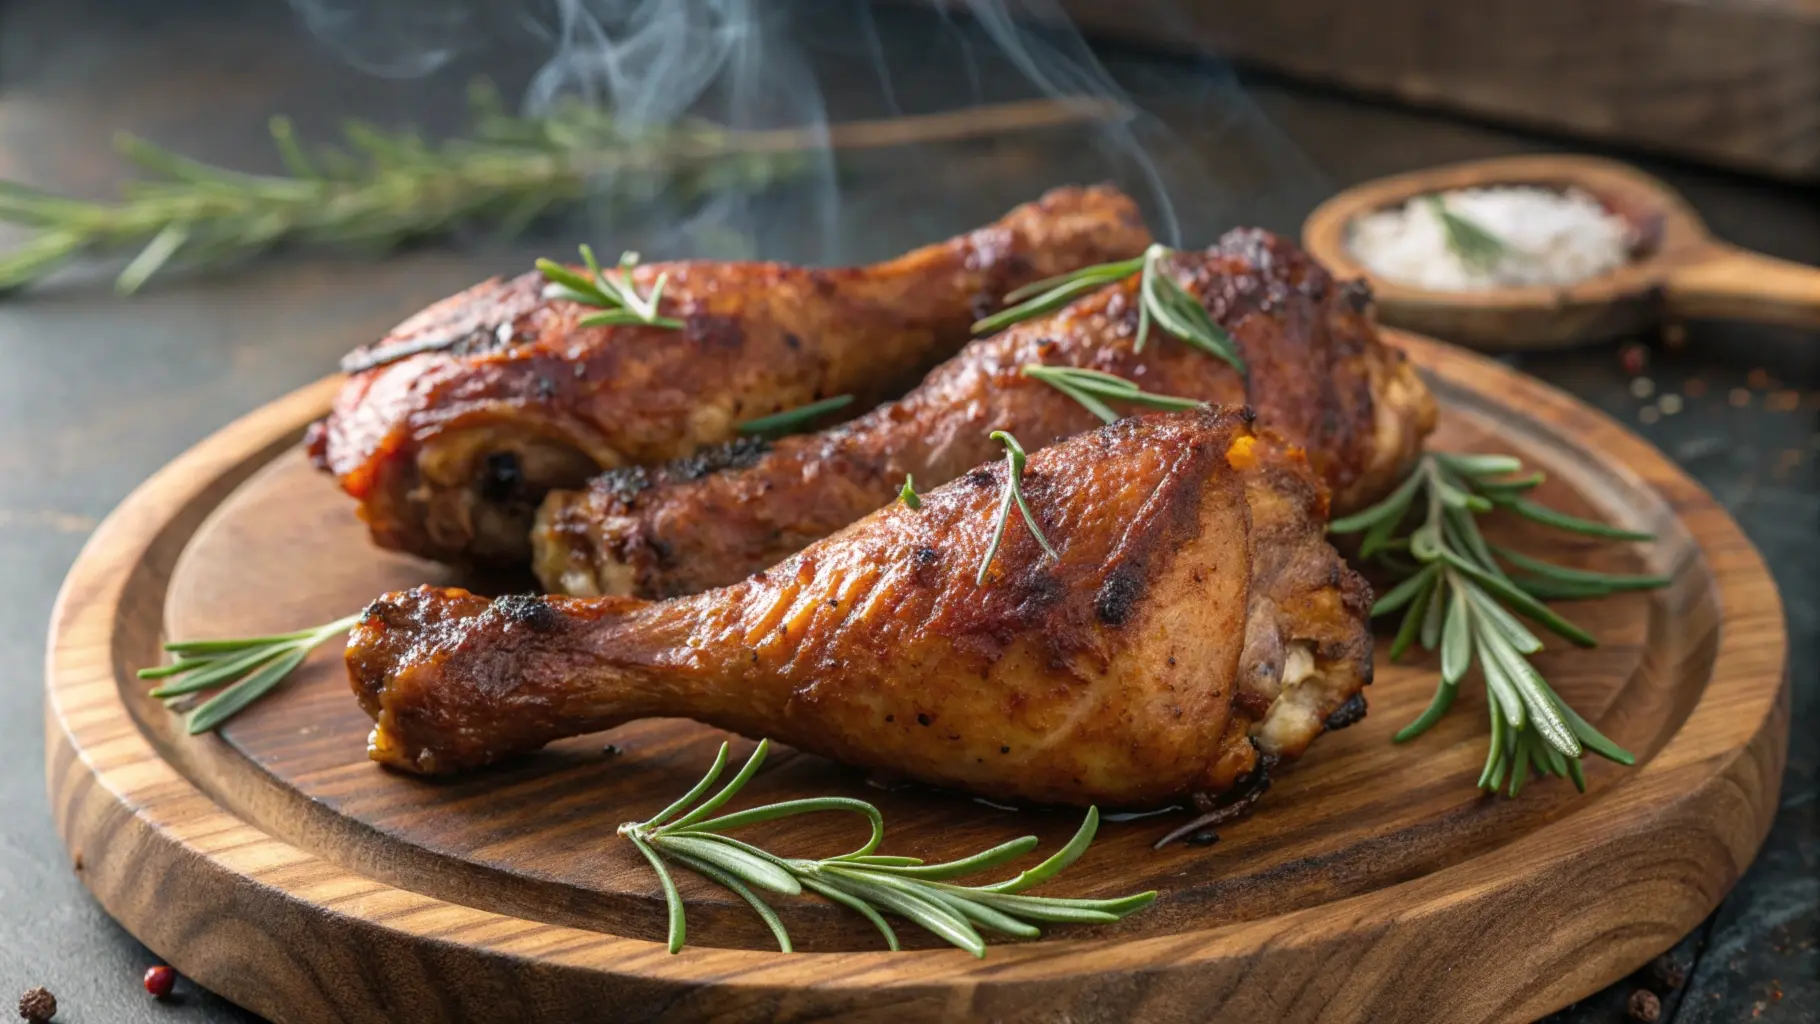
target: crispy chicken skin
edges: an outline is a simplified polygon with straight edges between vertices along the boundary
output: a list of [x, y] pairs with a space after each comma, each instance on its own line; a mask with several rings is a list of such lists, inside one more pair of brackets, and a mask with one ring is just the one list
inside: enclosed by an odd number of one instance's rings
[[976, 582], [1008, 471], [1001, 459], [924, 495], [919, 511], [894, 503], [771, 569], [723, 590], [656, 603], [629, 598], [508, 597], [490, 601], [462, 590], [425, 587], [380, 597], [353, 630], [346, 658], [356, 696], [376, 722], [369, 754], [389, 766], [431, 774], [485, 764], [560, 738], [647, 716], [682, 716], [900, 777], [996, 797], [1046, 803], [1148, 806], [1232, 789], [1269, 758], [1296, 757], [1338, 711], [1337, 725], [1359, 709], [1370, 674], [1369, 589], [1324, 540], [1325, 490], [1298, 452], [1252, 432], [1247, 410], [1204, 410], [1131, 418], [1032, 454], [1022, 483], [1028, 503], [1060, 557], [1051, 561], [1015, 513], [983, 587]]
[[1339, 286], [1306, 254], [1284, 239], [1256, 230], [1239, 230], [1204, 252], [1180, 254], [1171, 272], [1231, 332], [1249, 367], [1249, 380], [1223, 362], [1155, 330], [1141, 352], [1135, 350], [1136, 280], [1108, 287], [1044, 319], [1028, 321], [971, 344], [906, 396], [841, 427], [763, 445], [749, 442], [720, 450], [713, 472], [701, 462], [608, 472], [584, 490], [552, 492], [540, 511], [534, 533], [534, 566], [547, 590], [575, 595], [618, 594], [659, 597], [691, 593], [741, 578], [856, 520], [894, 496], [908, 474], [923, 488], [952, 480], [996, 451], [990, 431], [1008, 429], [1031, 449], [1087, 429], [1100, 421], [1072, 398], [1018, 371], [1029, 363], [1084, 367], [1119, 374], [1151, 392], [1214, 402], [1249, 402], [1267, 426], [1306, 448], [1343, 514], [1376, 500], [1399, 480], [1434, 423], [1435, 404], [1403, 355], [1378, 340], [1363, 285]]
[[348, 357], [353, 371], [327, 419], [312, 429], [305, 443], [313, 459], [353, 496], [378, 545], [459, 564], [523, 564], [529, 557], [528, 531], [538, 502], [551, 488], [578, 486], [598, 470], [680, 458], [735, 436], [737, 423], [839, 394], [853, 394], [861, 410], [901, 391], [968, 340], [970, 323], [1009, 290], [1044, 277], [1137, 253], [1150, 241], [1134, 203], [1113, 188], [1060, 188], [967, 235], [868, 267], [826, 270], [767, 263], [685, 262], [640, 266], [632, 275], [643, 295], [667, 272], [661, 312], [684, 322], [679, 330], [643, 326], [581, 327], [577, 321], [600, 310], [545, 296], [541, 274], [485, 282], [417, 314], [375, 345]]

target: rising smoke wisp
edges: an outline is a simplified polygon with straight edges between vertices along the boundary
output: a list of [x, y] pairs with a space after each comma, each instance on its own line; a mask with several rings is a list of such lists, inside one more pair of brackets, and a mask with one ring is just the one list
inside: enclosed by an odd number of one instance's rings
[[[639, 225], [628, 224], [623, 209], [589, 230], [636, 236], [651, 256], [761, 257], [811, 262], [843, 262], [886, 255], [871, 244], [867, 225], [884, 215], [934, 238], [991, 216], [997, 209], [1067, 180], [1115, 180], [1140, 200], [1158, 237], [1179, 244], [1205, 244], [1214, 231], [1242, 220], [1251, 192], [1278, 187], [1271, 177], [1308, 177], [1307, 168], [1225, 74], [1195, 73], [1194, 120], [1219, 127], [1244, 159], [1209, 167], [1158, 118], [1146, 115], [1068, 21], [1056, 0], [948, 0], [874, 5], [863, 0], [534, 0], [516, 5], [471, 0], [290, 0], [311, 32], [339, 56], [363, 71], [393, 77], [430, 75], [464, 62], [485, 69], [507, 52], [538, 55], [521, 93], [526, 113], [540, 113], [560, 102], [583, 101], [610, 112], [628, 134], [696, 116], [739, 131], [794, 127], [824, 141], [830, 117], [837, 121], [1038, 97], [1115, 99], [1136, 115], [1081, 127], [1040, 166], [1025, 166], [1009, 180], [960, 171], [959, 164], [978, 154], [935, 147], [896, 152], [877, 166], [901, 180], [901, 188], [843, 193], [835, 157], [824, 146], [812, 147], [808, 166], [784, 195], [757, 201], [735, 195], [641, 201]], [[1169, 19], [1173, 8], [1163, 0], [1140, 16]], [[1251, 168], [1244, 182], [1232, 170], [1242, 163]]]

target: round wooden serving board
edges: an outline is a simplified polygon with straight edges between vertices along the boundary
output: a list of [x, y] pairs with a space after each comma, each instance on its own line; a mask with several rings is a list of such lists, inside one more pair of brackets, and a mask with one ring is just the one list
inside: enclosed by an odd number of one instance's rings
[[[1516, 544], [1568, 564], [1674, 574], [1669, 589], [1564, 607], [1605, 641], [1597, 650], [1550, 649], [1539, 664], [1564, 697], [1639, 758], [1633, 769], [1589, 759], [1586, 795], [1560, 780], [1537, 781], [1515, 802], [1474, 790], [1488, 728], [1476, 678], [1437, 729], [1404, 747], [1389, 738], [1427, 704], [1437, 673], [1433, 661], [1379, 662], [1365, 722], [1323, 739], [1214, 845], [1151, 848], [1175, 816], [1109, 821], [1081, 862], [1037, 892], [1103, 897], [1157, 888], [1157, 904], [1113, 927], [1052, 927], [1041, 941], [997, 943], [983, 962], [901, 927], [912, 948], [892, 955], [860, 918], [810, 897], [777, 901], [803, 952], [783, 956], [737, 897], [682, 872], [691, 947], [667, 955], [657, 879], [614, 827], [647, 816], [698, 778], [723, 735], [690, 722], [657, 719], [568, 743], [496, 770], [436, 782], [393, 774], [365, 760], [366, 721], [350, 695], [335, 643], [218, 736], [188, 737], [131, 673], [160, 661], [160, 640], [284, 631], [342, 616], [387, 589], [447, 579], [447, 571], [372, 549], [344, 497], [295, 450], [303, 425], [324, 411], [337, 381], [322, 381], [234, 423], [158, 473], [101, 526], [69, 575], [53, 619], [47, 675], [47, 775], [57, 823], [82, 878], [110, 913], [182, 972], [240, 1004], [280, 1020], [819, 1019], [1490, 1021], [1532, 1019], [1615, 980], [1672, 944], [1714, 907], [1757, 851], [1775, 808], [1788, 724], [1783, 609], [1759, 556], [1716, 502], [1641, 439], [1551, 388], [1461, 350], [1390, 332], [1428, 371], [1445, 408], [1437, 447], [1514, 453], [1550, 473], [1543, 501], [1660, 534], [1655, 545], [1601, 545], [1506, 525]], [[950, 793], [874, 787], [858, 772], [784, 750], [735, 804], [845, 792], [880, 804], [888, 824], [883, 852], [945, 858], [1033, 832], [1052, 850], [1079, 823], [1076, 813], [995, 808]], [[786, 853], [828, 855], [856, 838], [848, 819], [796, 818], [741, 834]]]

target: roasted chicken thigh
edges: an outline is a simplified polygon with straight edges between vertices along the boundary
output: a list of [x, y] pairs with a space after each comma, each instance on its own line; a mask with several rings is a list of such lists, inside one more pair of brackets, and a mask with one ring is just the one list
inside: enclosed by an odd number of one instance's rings
[[518, 596], [489, 600], [461, 590], [424, 587], [380, 597], [353, 630], [346, 659], [359, 703], [375, 719], [370, 756], [393, 767], [430, 774], [481, 765], [569, 736], [648, 716], [683, 716], [901, 777], [997, 797], [1048, 803], [1145, 806], [1219, 793], [1256, 774], [1264, 760], [1297, 756], [1330, 720], [1348, 721], [1370, 676], [1369, 590], [1325, 541], [1326, 490], [1298, 451], [1253, 430], [1247, 410], [1202, 410], [1130, 418], [1032, 454], [1021, 482], [1032, 514], [1058, 554], [1051, 558], [1015, 511], [981, 584], [975, 576], [987, 556], [1009, 467], [999, 459], [923, 495], [918, 509], [897, 502], [738, 585], [674, 601]]
[[378, 545], [448, 562], [524, 564], [529, 556], [528, 530], [539, 499], [551, 488], [577, 486], [602, 469], [679, 458], [735, 437], [740, 422], [847, 393], [862, 410], [902, 390], [968, 341], [970, 323], [1008, 290], [1047, 276], [1138, 253], [1150, 241], [1134, 203], [1112, 188], [1061, 188], [970, 234], [869, 267], [827, 270], [766, 263], [682, 262], [640, 266], [631, 274], [640, 295], [648, 298], [660, 274], [668, 276], [659, 311], [682, 326], [580, 326], [595, 308], [547, 295], [540, 273], [487, 281], [422, 312], [344, 363], [351, 374], [327, 419], [313, 428], [306, 442], [313, 459], [353, 496]]
[[1344, 513], [1376, 500], [1401, 478], [1434, 422], [1435, 405], [1411, 366], [1377, 337], [1363, 285], [1339, 285], [1297, 246], [1263, 231], [1240, 229], [1206, 251], [1177, 254], [1168, 271], [1230, 333], [1248, 368], [1247, 373], [1154, 329], [1141, 351], [1136, 344], [1136, 280], [1107, 287], [1051, 315], [974, 342], [905, 396], [841, 427], [766, 444], [747, 440], [683, 464], [609, 471], [582, 491], [554, 491], [541, 509], [534, 532], [535, 567], [547, 590], [575, 595], [675, 596], [730, 583], [838, 530], [892, 498], [909, 475], [923, 488], [950, 481], [994, 454], [990, 431], [1007, 429], [1033, 449], [1087, 429], [1100, 421], [1075, 399], [1019, 371], [1028, 364], [1079, 367], [1117, 374], [1154, 393], [1205, 401], [1250, 403], [1263, 424], [1303, 447]]

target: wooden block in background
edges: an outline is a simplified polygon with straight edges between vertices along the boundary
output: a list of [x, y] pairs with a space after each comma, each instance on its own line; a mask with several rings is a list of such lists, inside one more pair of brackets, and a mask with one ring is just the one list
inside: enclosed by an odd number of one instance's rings
[[1794, 180], [1820, 182], [1820, 0], [1260, 0], [1175, 0], [1171, 18], [1137, 17], [1128, 0], [1063, 0], [1062, 7], [1091, 35], [1165, 47], [1198, 48], [1210, 43], [1234, 59], [1296, 77], [1438, 107]]

